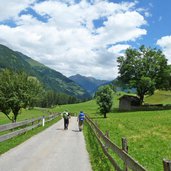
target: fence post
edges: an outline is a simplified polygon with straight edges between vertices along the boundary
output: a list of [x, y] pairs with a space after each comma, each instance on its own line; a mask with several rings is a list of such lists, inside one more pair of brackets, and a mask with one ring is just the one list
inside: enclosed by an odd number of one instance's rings
[[42, 121], [42, 125], [44, 128], [45, 122], [45, 116], [43, 116]]
[[169, 160], [163, 159], [163, 163], [164, 171], [171, 171], [171, 160]]
[[[109, 138], [109, 131], [107, 130], [105, 134], [106, 137]], [[105, 148], [108, 152], [108, 146], [109, 145], [105, 144]]]
[[[125, 137], [122, 137], [122, 150], [127, 153], [128, 153], [128, 149], [127, 140]], [[126, 164], [125, 165], [125, 171], [128, 171], [128, 168]]]
[[[34, 121], [32, 121], [32, 125], [34, 124]], [[32, 120], [34, 119], [32, 116]]]

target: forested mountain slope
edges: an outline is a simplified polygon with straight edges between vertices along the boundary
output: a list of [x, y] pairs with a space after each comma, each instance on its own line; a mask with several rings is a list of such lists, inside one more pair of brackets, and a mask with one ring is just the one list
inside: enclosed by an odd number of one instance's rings
[[0, 45], [0, 67], [1, 69], [6, 68], [10, 69], [14, 71], [23, 71], [32, 76], [34, 76], [38, 78], [43, 84], [46, 89], [53, 90], [56, 92], [66, 93], [66, 94], [79, 98], [89, 98], [90, 96], [88, 92], [73, 81], [68, 78], [59, 72], [56, 71], [42, 64], [23, 54], [19, 52], [14, 51], [3, 45]]

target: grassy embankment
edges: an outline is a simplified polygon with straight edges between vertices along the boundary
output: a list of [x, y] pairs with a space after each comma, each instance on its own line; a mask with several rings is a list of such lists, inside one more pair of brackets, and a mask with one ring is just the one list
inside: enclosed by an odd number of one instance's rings
[[[107, 115], [108, 119], [103, 119], [103, 116], [98, 115], [97, 106], [94, 100], [88, 102], [77, 104], [70, 105], [66, 105], [54, 108], [53, 110], [62, 111], [66, 109], [72, 112], [77, 113], [82, 110], [87, 113], [97, 121], [100, 128], [105, 132], [109, 129], [109, 134], [112, 141], [116, 143], [119, 146], [121, 146], [121, 138], [126, 137], [128, 141], [129, 150], [129, 154], [140, 163], [149, 171], [159, 171], [163, 170], [162, 162], [163, 158], [171, 159], [171, 133], [171, 110], [153, 111], [148, 111], [126, 112], [118, 112], [115, 110]], [[91, 160], [94, 170], [98, 170], [100, 164], [103, 170], [112, 170], [110, 164], [105, 164], [106, 160], [99, 149], [96, 145], [94, 137], [90, 132], [89, 128], [85, 127], [84, 133], [86, 138], [88, 151], [90, 152]], [[157, 91], [154, 96], [146, 97], [145, 102], [150, 103], [156, 103], [171, 104], [171, 92]], [[118, 104], [118, 96], [115, 96], [114, 101], [114, 108], [117, 108]]]
[[[4, 142], [0, 142], [0, 155], [5, 152], [14, 147], [20, 144], [28, 139], [34, 135], [35, 135], [40, 132], [44, 130], [55, 123], [60, 119], [58, 116], [57, 118], [50, 122], [46, 123], [44, 127], [41, 126], [32, 130], [29, 131], [21, 135], [5, 141]], [[44, 116], [48, 115], [48, 112], [40, 109], [25, 110], [23, 109], [19, 115], [17, 121], [25, 120], [26, 119], [37, 118], [44, 115]], [[0, 124], [10, 123], [11, 122], [4, 114], [0, 113]]]

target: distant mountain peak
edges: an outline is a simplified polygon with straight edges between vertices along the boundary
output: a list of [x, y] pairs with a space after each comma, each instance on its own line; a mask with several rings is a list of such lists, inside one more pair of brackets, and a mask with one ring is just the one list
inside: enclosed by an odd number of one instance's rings
[[80, 75], [81, 74], [77, 74], [75, 75], [69, 77], [69, 78], [78, 84], [85, 89], [91, 94], [92, 94], [96, 91], [99, 86], [109, 83], [111, 81], [105, 80], [100, 80], [93, 77], [89, 77]]

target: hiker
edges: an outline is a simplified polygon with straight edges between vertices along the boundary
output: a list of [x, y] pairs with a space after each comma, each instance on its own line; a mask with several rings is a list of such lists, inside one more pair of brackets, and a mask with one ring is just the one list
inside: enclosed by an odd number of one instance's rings
[[83, 111], [79, 111], [81, 112], [79, 113], [77, 121], [78, 121], [79, 131], [82, 131], [83, 129], [83, 125], [85, 117], [85, 113], [84, 115]]
[[69, 123], [70, 115], [67, 110], [63, 112], [62, 115], [64, 119], [64, 130], [68, 129], [68, 128]]

